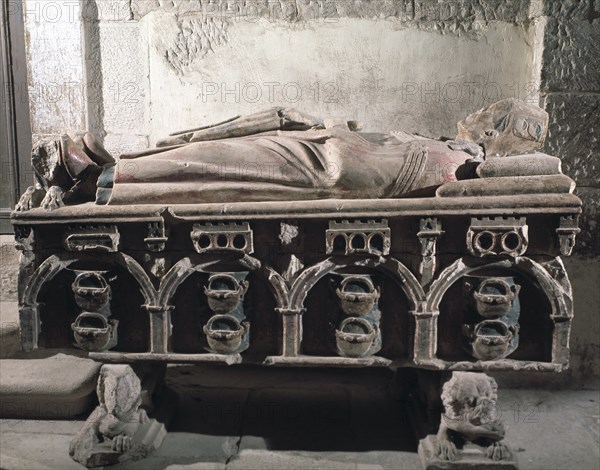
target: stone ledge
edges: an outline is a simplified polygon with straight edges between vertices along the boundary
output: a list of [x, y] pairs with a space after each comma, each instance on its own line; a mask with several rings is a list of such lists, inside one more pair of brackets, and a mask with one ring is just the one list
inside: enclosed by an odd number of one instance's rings
[[25, 418], [41, 418], [46, 419], [75, 417], [87, 412], [95, 399], [95, 390], [98, 373], [101, 365], [88, 358], [65, 354], [57, 350], [36, 351], [36, 354], [19, 354], [16, 358], [0, 360], [0, 416], [4, 418], [12, 417]]
[[476, 470], [480, 469], [493, 470], [517, 470], [518, 466], [515, 458], [497, 461], [492, 460], [484, 456], [483, 448], [470, 443], [460, 450], [458, 459], [453, 461], [443, 460], [436, 456], [436, 452], [437, 440], [436, 436], [430, 435], [420, 441], [418, 451], [423, 468], [430, 470]]
[[576, 214], [581, 212], [581, 200], [572, 194], [523, 194], [510, 196], [442, 197], [382, 199], [333, 199], [249, 202], [181, 204], [98, 205], [90, 203], [61, 207], [52, 211], [48, 211], [38, 208], [22, 212], [13, 212], [11, 216], [14, 224], [21, 225], [68, 223], [87, 223], [140, 222], [161, 221], [166, 211], [180, 220], [217, 222], [243, 218], [248, 221], [276, 219], [355, 218], [376, 218], [397, 216], [474, 215], [490, 216], [494, 215], [543, 213]]
[[0, 359], [8, 358], [20, 350], [20, 340], [19, 317], [18, 306], [17, 302], [2, 301], [0, 304]]
[[2, 267], [0, 274], [0, 299], [3, 301], [17, 301], [17, 284], [18, 266], [20, 253], [15, 248], [15, 243], [13, 235], [0, 235], [0, 263]]

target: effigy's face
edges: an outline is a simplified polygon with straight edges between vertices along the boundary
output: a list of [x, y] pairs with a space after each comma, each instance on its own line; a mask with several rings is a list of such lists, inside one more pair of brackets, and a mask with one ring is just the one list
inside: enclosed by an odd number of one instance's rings
[[458, 124], [458, 134], [457, 139], [472, 141], [482, 146], [487, 157], [524, 154], [540, 149], [545, 139], [548, 126], [548, 114], [542, 109], [537, 106], [511, 99], [507, 99], [493, 104], [470, 115]]
[[493, 129], [486, 131], [482, 143], [485, 148], [486, 156], [497, 156], [512, 155], [531, 152], [540, 149], [545, 139], [547, 128], [547, 118], [542, 114], [530, 109], [516, 109], [508, 113], [504, 118], [500, 120], [498, 125]]
[[546, 123], [538, 117], [533, 115], [529, 116], [525, 115], [526, 116], [515, 116], [512, 127], [512, 131], [515, 136], [522, 138], [526, 140], [531, 140], [535, 142], [543, 142], [547, 128], [547, 123]]

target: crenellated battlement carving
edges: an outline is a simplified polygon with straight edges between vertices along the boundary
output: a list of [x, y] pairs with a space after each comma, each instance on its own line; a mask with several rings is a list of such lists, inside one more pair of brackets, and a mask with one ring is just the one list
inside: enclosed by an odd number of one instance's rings
[[340, 222], [334, 221], [329, 221], [329, 228], [326, 234], [326, 254], [341, 253], [347, 255], [365, 253], [377, 255], [389, 255], [390, 247], [391, 232], [386, 219], [381, 220], [383, 221], [378, 222], [374, 220], [362, 221], [352, 221], [344, 220]]
[[83, 225], [70, 228], [64, 235], [64, 244], [67, 250], [72, 251], [87, 251], [114, 252], [118, 251], [118, 248], [120, 235], [116, 226], [112, 225]]
[[252, 254], [254, 250], [253, 241], [253, 233], [248, 223], [244, 223], [214, 224], [210, 223], [204, 224], [195, 224], [190, 235], [197, 253], [205, 253], [213, 251], [229, 250]]
[[512, 217], [483, 217], [481, 218], [472, 218], [470, 227], [467, 233], [467, 246], [471, 255], [480, 257], [489, 256], [521, 256], [526, 252], [529, 244], [528, 229], [525, 217], [516, 218]]

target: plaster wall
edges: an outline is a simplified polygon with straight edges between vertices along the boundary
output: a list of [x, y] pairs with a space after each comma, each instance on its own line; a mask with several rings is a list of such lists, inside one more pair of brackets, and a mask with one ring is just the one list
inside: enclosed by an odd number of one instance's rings
[[[31, 84], [44, 84], [51, 79], [66, 89], [73, 80], [68, 64], [75, 64], [83, 93], [67, 95], [56, 105], [32, 109], [34, 133], [44, 134], [86, 127], [102, 137], [108, 150], [115, 154], [152, 145], [159, 138], [171, 132], [207, 124], [273, 106], [291, 106], [316, 115], [344, 117], [361, 121], [367, 130], [402, 130], [435, 137], [455, 135], [456, 122], [471, 112], [498, 99], [511, 96], [537, 102], [539, 74], [535, 43], [543, 28], [539, 9], [529, 0], [494, 3], [467, 1], [420, 2], [407, 1], [349, 0], [201, 0], [87, 0], [74, 10], [72, 0], [56, 0], [54, 10], [36, 0], [24, 0], [27, 25]], [[51, 119], [52, 113], [79, 117], [83, 111], [85, 119]], [[60, 47], [45, 47], [45, 38], [60, 43]]]
[[[87, 94], [85, 83], [85, 73], [81, 63], [84, 52], [84, 45], [80, 6], [78, 2], [48, 2], [44, 0], [23, 0], [23, 12], [27, 58], [28, 83], [15, 85], [20, 88], [26, 88], [29, 92], [31, 124], [34, 139], [40, 135], [64, 132], [72, 132], [85, 127], [87, 112]], [[9, 11], [16, 6], [9, 5]]]
[[[131, 78], [125, 85], [130, 93], [131, 107], [116, 103], [105, 106], [110, 114], [123, 116], [123, 107], [134, 108], [146, 104], [146, 119], [138, 123], [131, 119], [126, 122], [137, 135], [148, 135], [149, 144], [171, 132], [198, 126], [274, 106], [290, 106], [320, 116], [340, 116], [361, 121], [367, 129], [389, 130], [398, 129], [435, 136], [455, 134], [455, 123], [471, 111], [499, 97], [516, 95], [534, 79], [532, 37], [537, 25], [520, 26], [506, 21], [484, 22], [467, 30], [451, 31], [442, 21], [437, 31], [433, 20], [417, 24], [407, 20], [407, 12], [387, 12], [385, 2], [362, 2], [372, 10], [342, 11], [343, 2], [329, 2], [330, 7], [306, 11], [291, 9], [260, 8], [264, 2], [250, 2], [256, 8], [240, 8], [241, 2], [231, 2], [233, 9], [225, 10], [225, 2], [216, 2], [215, 7], [192, 7], [189, 2], [176, 2], [172, 9], [156, 6], [150, 11], [133, 8], [133, 22], [126, 25], [100, 20], [100, 28], [138, 28], [139, 34], [123, 35], [123, 40], [135, 42], [119, 50], [131, 55], [124, 62], [120, 54], [102, 53], [111, 46], [101, 41], [98, 49], [103, 63], [108, 62], [116, 72], [126, 67]], [[117, 121], [106, 120], [104, 129], [109, 142], [118, 134], [124, 120], [120, 117]], [[132, 76], [145, 74], [148, 80], [137, 80]], [[152, 2], [141, 3], [149, 9]], [[143, 64], [137, 59], [147, 57]]]

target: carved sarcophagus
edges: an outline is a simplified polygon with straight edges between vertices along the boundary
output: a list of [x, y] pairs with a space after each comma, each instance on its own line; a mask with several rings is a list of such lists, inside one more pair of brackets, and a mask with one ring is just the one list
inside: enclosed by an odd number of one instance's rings
[[[38, 209], [15, 215], [14, 220], [24, 254], [21, 274], [22, 348], [79, 346], [101, 361], [206, 361], [357, 366], [388, 365], [457, 370], [516, 369], [560, 370], [568, 364], [568, 337], [572, 311], [571, 289], [559, 255], [567, 254], [581, 202], [571, 194], [502, 197], [423, 198], [419, 199], [243, 203], [109, 208], [87, 205], [66, 207], [50, 212]], [[160, 231], [159, 247], [152, 234]]]

